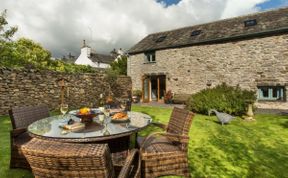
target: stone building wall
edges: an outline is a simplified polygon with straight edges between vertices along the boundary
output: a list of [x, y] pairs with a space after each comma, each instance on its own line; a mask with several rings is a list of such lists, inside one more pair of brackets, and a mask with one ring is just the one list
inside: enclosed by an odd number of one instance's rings
[[[265, 85], [274, 86], [278, 85], [285, 86], [286, 90], [286, 96], [288, 96], [287, 90], [288, 78], [288, 34], [281, 35], [222, 43], [203, 45], [199, 45], [187, 47], [170, 49], [156, 51], [156, 63], [152, 63], [144, 64], [144, 54], [142, 53], [130, 56], [128, 60], [128, 75], [131, 76], [133, 89], [142, 89], [141, 77], [145, 74], [158, 73], [166, 73], [166, 90], [171, 89], [173, 93], [182, 94], [193, 94], [207, 87], [207, 83], [211, 82], [212, 87], [224, 82], [230, 85], [234, 86], [238, 85], [242, 88], [256, 91], [258, 85]], [[288, 108], [287, 102], [259, 102], [257, 107], [280, 108]]]
[[67, 89], [65, 93], [65, 101], [69, 104], [69, 108], [73, 109], [85, 106], [92, 107], [96, 107], [99, 102], [99, 97], [102, 92], [106, 97], [110, 92], [115, 98], [122, 99], [126, 99], [131, 91], [132, 86], [130, 77], [124, 76], [118, 77], [115, 84], [111, 87], [104, 74], [101, 72], [93, 74], [71, 74], [47, 71], [29, 70], [13, 70], [5, 68], [0, 68], [0, 115], [7, 114], [9, 109], [13, 106], [35, 105], [44, 103], [48, 105], [50, 110], [59, 109], [60, 99], [60, 89], [57, 80], [64, 78], [68, 80], [67, 85]]

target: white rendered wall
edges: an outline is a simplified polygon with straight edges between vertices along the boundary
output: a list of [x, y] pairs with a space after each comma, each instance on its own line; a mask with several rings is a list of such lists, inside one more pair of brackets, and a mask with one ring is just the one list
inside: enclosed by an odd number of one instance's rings
[[87, 57], [87, 53], [82, 53], [82, 49], [81, 52], [81, 54], [80, 55], [75, 62], [75, 64], [88, 65], [90, 65], [92, 67], [98, 67], [98, 65], [93, 62]]
[[95, 62], [97, 63], [92, 62], [89, 58], [91, 54], [91, 48], [87, 47], [85, 47], [81, 49], [81, 53], [80, 55], [75, 62], [75, 64], [86, 65], [90, 65], [91, 67], [104, 68], [108, 68], [111, 66], [108, 64], [103, 63], [99, 63]]

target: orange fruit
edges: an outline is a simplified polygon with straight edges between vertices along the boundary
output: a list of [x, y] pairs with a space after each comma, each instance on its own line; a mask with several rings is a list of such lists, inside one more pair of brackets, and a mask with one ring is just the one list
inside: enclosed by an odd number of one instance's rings
[[80, 109], [80, 114], [89, 114], [90, 112], [90, 108], [85, 107]]

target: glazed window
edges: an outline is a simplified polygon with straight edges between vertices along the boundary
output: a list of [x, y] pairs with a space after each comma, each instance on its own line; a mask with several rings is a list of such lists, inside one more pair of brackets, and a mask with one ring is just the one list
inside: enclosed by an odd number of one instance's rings
[[151, 52], [146, 52], [145, 55], [145, 59], [144, 63], [155, 63], [156, 61], [155, 51]]
[[167, 36], [165, 35], [161, 36], [154, 42], [159, 43], [165, 40]]
[[200, 35], [202, 31], [200, 30], [196, 30], [191, 32], [191, 36], [196, 36]]
[[246, 27], [248, 27], [257, 25], [257, 23], [256, 19], [250, 19], [252, 20], [248, 20], [244, 21], [245, 28]]
[[282, 86], [258, 86], [258, 100], [262, 100], [275, 101], [284, 101], [285, 97], [284, 96], [284, 87]]

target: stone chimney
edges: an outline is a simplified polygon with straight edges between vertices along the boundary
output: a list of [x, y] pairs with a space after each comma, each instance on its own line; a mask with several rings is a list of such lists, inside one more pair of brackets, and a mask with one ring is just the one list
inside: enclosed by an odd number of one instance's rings
[[81, 54], [86, 55], [89, 59], [91, 56], [91, 49], [87, 44], [86, 46], [86, 42], [87, 41], [83, 40], [83, 45], [81, 49]]

